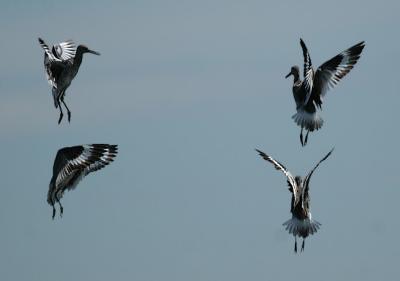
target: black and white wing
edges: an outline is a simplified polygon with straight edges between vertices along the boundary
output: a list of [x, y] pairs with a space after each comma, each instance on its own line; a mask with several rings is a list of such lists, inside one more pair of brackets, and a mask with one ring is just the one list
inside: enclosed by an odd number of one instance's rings
[[364, 40], [337, 55], [331, 59], [321, 65], [317, 70], [315, 74], [313, 89], [311, 96], [311, 99], [315, 101], [318, 106], [322, 105], [322, 99], [330, 88], [334, 88], [343, 77], [347, 75], [357, 62], [365, 45]]
[[60, 199], [64, 190], [70, 190], [75, 188], [82, 178], [91, 172], [99, 170], [112, 162], [117, 153], [117, 145], [101, 144], [90, 144], [88, 145], [83, 145], [63, 148], [59, 150], [54, 161], [53, 172], [53, 176], [50, 183], [50, 187], [48, 197], [49, 204], [54, 203], [54, 197], [57, 192], [58, 198]]
[[38, 39], [39, 43], [44, 50], [45, 52], [45, 57], [46, 57], [51, 61], [60, 61], [60, 59], [59, 59], [53, 55], [53, 54], [46, 43], [45, 43], [43, 39], [39, 38]]
[[44, 41], [43, 39], [39, 38], [38, 39], [39, 43], [45, 52], [44, 59], [44, 65], [46, 77], [48, 82], [52, 87], [57, 88], [57, 86], [56, 81], [58, 76], [62, 71], [64, 69], [64, 65], [62, 64], [61, 60], [54, 56], [52, 52], [50, 50], [48, 46]]
[[[314, 74], [314, 70], [312, 66], [311, 58], [309, 54], [308, 50], [303, 40], [300, 37], [300, 44], [302, 48], [304, 60], [304, 72], [303, 70], [304, 78], [303, 85], [304, 85], [307, 95], [308, 98], [309, 97], [308, 93], [312, 93], [311, 92], [313, 88]], [[308, 100], [306, 97], [304, 104], [307, 104]]]
[[291, 192], [292, 192], [295, 198], [296, 201], [297, 199], [297, 190], [298, 190], [296, 182], [294, 178], [290, 172], [288, 171], [286, 167], [263, 152], [257, 149], [256, 150], [263, 159], [273, 164], [276, 169], [282, 171], [285, 175], [287, 178], [288, 183], [291, 188]]
[[68, 41], [65, 41], [53, 46], [55, 56], [63, 61], [69, 60], [75, 57], [76, 51], [77, 48], [75, 43], [71, 40], [66, 40]]
[[313, 173], [321, 163], [327, 159], [331, 154], [333, 152], [334, 148], [332, 148], [327, 155], [324, 156], [315, 166], [307, 175], [304, 179], [303, 186], [304, 187], [303, 192], [308, 192], [310, 179]]

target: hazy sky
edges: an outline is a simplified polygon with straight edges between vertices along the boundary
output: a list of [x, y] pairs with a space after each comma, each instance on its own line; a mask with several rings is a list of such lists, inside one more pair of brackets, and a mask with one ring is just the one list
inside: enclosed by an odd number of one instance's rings
[[[397, 280], [400, 255], [398, 203], [400, 192], [397, 176], [400, 136], [397, 123], [400, 100], [398, 89], [399, 7], [398, 1], [307, 1], [129, 1], [120, 3], [105, 1], [65, 1], [61, 3], [50, 1], [1, 2], [0, 19], [2, 34], [0, 74], [0, 144], [2, 148], [0, 203], [0, 279], [13, 281], [128, 280], [153, 281], [260, 280]], [[292, 79], [283, 79], [293, 64], [301, 65], [303, 60], [299, 40], [300, 36], [305, 40], [315, 67], [359, 41], [366, 40], [366, 45], [359, 63], [326, 98], [323, 108], [324, 128], [310, 136], [308, 145], [303, 149], [299, 142], [299, 129], [291, 118], [296, 109], [291, 91]], [[46, 200], [55, 155], [59, 148], [86, 143], [110, 143], [119, 145], [119, 153], [114, 164], [85, 178], [75, 191], [66, 193], [63, 198], [64, 218], [51, 219], [52, 211]], [[285, 177], [257, 155], [253, 148], [261, 149], [283, 163], [295, 174], [305, 175], [334, 146], [336, 151], [314, 173], [310, 186], [313, 217], [323, 224], [319, 232], [306, 240], [305, 253], [293, 254], [293, 238], [281, 224], [290, 218], [290, 194], [287, 190]], [[67, 92], [65, 99], [72, 112], [72, 121], [57, 125], [58, 117], [43, 70], [43, 52], [36, 39], [40, 36], [50, 45], [70, 38], [100, 52], [101, 56], [85, 55], [80, 71]]]

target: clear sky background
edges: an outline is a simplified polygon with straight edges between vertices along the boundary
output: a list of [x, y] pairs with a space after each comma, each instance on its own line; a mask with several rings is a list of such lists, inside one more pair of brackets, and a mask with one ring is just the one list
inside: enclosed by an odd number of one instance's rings
[[[0, 74], [0, 144], [2, 148], [0, 203], [0, 279], [13, 281], [126, 280], [154, 281], [259, 280], [397, 280], [399, 271], [400, 243], [398, 164], [400, 135], [398, 131], [399, 7], [398, 1], [238, 1], [146, 1], [125, 2], [81, 1], [18, 1], [1, 2], [0, 21], [2, 34]], [[308, 145], [302, 149], [299, 142], [299, 129], [290, 117], [296, 110], [291, 90], [293, 79], [283, 79], [293, 64], [301, 65], [303, 60], [299, 40], [300, 36], [306, 41], [315, 67], [363, 39], [367, 42], [359, 63], [326, 98], [323, 110], [324, 128], [310, 136]], [[112, 165], [85, 178], [75, 191], [66, 193], [63, 199], [64, 217], [51, 220], [52, 211], [46, 200], [55, 155], [59, 148], [86, 143], [110, 143], [119, 145], [119, 154]], [[305, 253], [293, 254], [294, 239], [281, 224], [290, 218], [290, 194], [287, 190], [285, 177], [257, 155], [253, 148], [259, 148], [283, 163], [295, 174], [304, 175], [334, 146], [336, 151], [318, 169], [311, 180], [312, 216], [322, 224], [320, 231], [306, 240]], [[67, 91], [66, 101], [72, 112], [72, 121], [57, 125], [58, 117], [43, 70], [43, 51], [36, 40], [40, 35], [50, 45], [70, 38], [100, 52], [101, 56], [85, 55], [79, 73]]]

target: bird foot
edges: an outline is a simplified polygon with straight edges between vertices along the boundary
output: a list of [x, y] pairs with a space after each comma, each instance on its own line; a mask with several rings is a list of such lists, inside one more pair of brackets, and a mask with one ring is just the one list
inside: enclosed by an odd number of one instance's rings
[[309, 131], [307, 131], [307, 133], [305, 137], [304, 144], [304, 146], [307, 144]]
[[59, 125], [60, 123], [63, 118], [63, 114], [61, 112], [58, 122]]
[[70, 123], [71, 116], [71, 112], [68, 112], [68, 122]]

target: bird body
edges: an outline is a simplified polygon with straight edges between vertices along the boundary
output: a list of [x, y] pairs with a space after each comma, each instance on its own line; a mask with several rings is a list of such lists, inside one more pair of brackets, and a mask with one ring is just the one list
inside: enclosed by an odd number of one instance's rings
[[[300, 38], [300, 44], [303, 50], [304, 64], [304, 72], [303, 70], [304, 79], [300, 81], [300, 70], [298, 66], [292, 66], [290, 73], [285, 77], [287, 78], [292, 74], [294, 78], [292, 90], [296, 106], [296, 112], [292, 117], [297, 125], [301, 127], [300, 140], [303, 146], [307, 143], [308, 133], [321, 128], [323, 124], [323, 120], [317, 111], [322, 109], [323, 99], [329, 89], [334, 87], [354, 66], [357, 62], [365, 45], [363, 41], [342, 52], [324, 63], [315, 71], [313, 68], [310, 56], [304, 41]], [[306, 129], [307, 133], [305, 140], [303, 141], [302, 129]]]
[[70, 84], [77, 74], [81, 65], [84, 52], [85, 53], [90, 53], [100, 55], [99, 53], [94, 51], [83, 45], [76, 46], [72, 40], [68, 40], [55, 45], [50, 49], [46, 43], [39, 37], [39, 42], [45, 52], [44, 57], [44, 65], [47, 79], [52, 88], [52, 93], [55, 107], [60, 109], [60, 115], [58, 123], [61, 122], [63, 115], [61, 103], [63, 103], [68, 113], [68, 121], [70, 121], [71, 113], [64, 101], [65, 93]]
[[55, 208], [54, 206], [56, 202], [60, 204], [60, 213], [62, 216], [63, 210], [60, 200], [66, 190], [73, 190], [83, 178], [90, 173], [101, 169], [113, 161], [117, 153], [117, 145], [101, 144], [89, 144], [63, 148], [58, 151], [54, 161], [53, 170], [53, 174], [49, 186], [47, 201], [53, 208], [53, 220], [55, 215]]
[[256, 149], [256, 150], [263, 159], [273, 164], [277, 170], [279, 170], [283, 172], [287, 178], [289, 189], [292, 195], [290, 209], [292, 216], [293, 217], [283, 224], [286, 228], [286, 230], [295, 237], [295, 252], [297, 252], [297, 242], [296, 237], [302, 237], [303, 241], [301, 250], [304, 250], [305, 239], [310, 235], [315, 234], [321, 225], [320, 223], [312, 218], [310, 206], [309, 184], [312, 175], [321, 162], [327, 159], [333, 151], [333, 149], [323, 158], [319, 161], [313, 169], [303, 178], [299, 176], [293, 177], [291, 173], [280, 163], [261, 151]]

